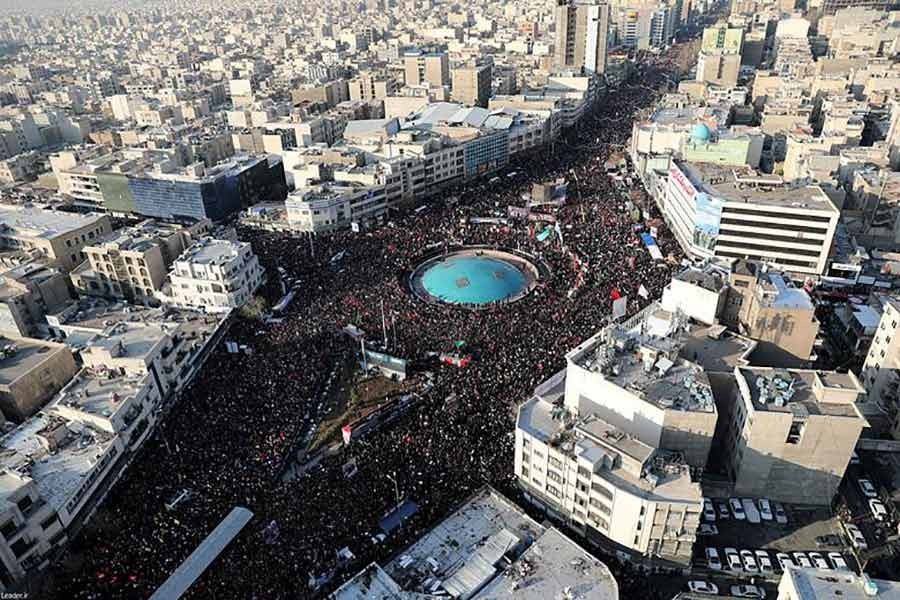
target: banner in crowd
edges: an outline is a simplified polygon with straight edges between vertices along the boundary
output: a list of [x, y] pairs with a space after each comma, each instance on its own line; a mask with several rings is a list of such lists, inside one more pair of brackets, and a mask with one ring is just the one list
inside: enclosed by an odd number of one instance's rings
[[529, 217], [530, 211], [528, 208], [523, 207], [511, 206], [511, 205], [507, 207], [507, 213], [510, 218], [520, 218], [525, 219]]
[[557, 218], [553, 215], [542, 213], [530, 213], [528, 216], [529, 221], [544, 221], [553, 223], [557, 223]]

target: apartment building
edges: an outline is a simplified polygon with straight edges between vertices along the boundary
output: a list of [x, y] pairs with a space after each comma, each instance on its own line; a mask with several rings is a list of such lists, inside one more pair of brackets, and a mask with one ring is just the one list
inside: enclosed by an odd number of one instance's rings
[[730, 415], [721, 415], [727, 425], [723, 440], [727, 469], [734, 482], [734, 495], [768, 498], [787, 503], [830, 505], [846, 469], [862, 429], [869, 425], [856, 406], [857, 399], [865, 390], [852, 373], [760, 367], [735, 367], [736, 386]]
[[349, 93], [349, 99], [352, 101], [360, 101], [383, 100], [389, 96], [395, 95], [400, 87], [394, 79], [387, 77], [381, 77], [368, 73], [360, 73], [358, 76], [348, 81]]
[[768, 263], [788, 272], [804, 275], [819, 275], [825, 271], [840, 212], [828, 195], [818, 186], [785, 186], [779, 177], [757, 173], [748, 169], [729, 169], [710, 164], [673, 161], [669, 168], [665, 195], [660, 204], [662, 213], [685, 252], [693, 258], [717, 257], [754, 260]]
[[807, 568], [789, 567], [782, 575], [778, 586], [776, 600], [823, 600], [833, 598], [841, 598], [845, 600], [890, 600], [900, 597], [900, 582], [878, 579], [846, 571], [827, 571], [811, 567]]
[[605, 2], [582, 0], [558, 1], [555, 11], [555, 23], [556, 33], [554, 62], [560, 68], [600, 74], [606, 72], [610, 16], [610, 6]]
[[130, 303], [145, 304], [157, 304], [155, 293], [161, 290], [166, 280], [169, 266], [188, 246], [191, 240], [209, 231], [212, 222], [205, 220], [186, 226], [147, 220], [136, 225], [120, 229], [84, 249], [87, 260], [69, 274], [74, 286], [81, 294], [126, 300]]
[[[898, 406], [898, 385], [900, 385], [900, 300], [886, 296], [882, 305], [882, 314], [864, 362], [861, 377], [866, 390], [866, 401], [891, 412]], [[894, 436], [900, 439], [900, 418], [894, 425]]]
[[77, 370], [75, 360], [70, 349], [65, 345], [36, 339], [13, 337], [0, 337], [0, 410], [5, 418], [20, 423], [40, 410], [73, 376]]
[[469, 106], [476, 106], [487, 108], [491, 96], [492, 86], [492, 64], [486, 63], [481, 65], [461, 66], [452, 69], [452, 91], [451, 96], [452, 100]]
[[170, 285], [157, 295], [164, 303], [184, 308], [198, 309], [210, 313], [228, 312], [240, 307], [250, 300], [265, 278], [265, 273], [249, 243], [205, 237], [195, 242], [176, 260], [170, 273]]
[[449, 58], [446, 52], [429, 52], [413, 51], [403, 56], [405, 79], [405, 86], [417, 86], [426, 83], [436, 87], [445, 86], [450, 86], [452, 82], [451, 78]]
[[0, 273], [0, 334], [15, 337], [37, 337], [46, 332], [46, 314], [57, 311], [71, 300], [68, 277], [56, 267], [52, 266], [46, 257], [33, 258], [26, 253], [4, 257]]
[[683, 565], [689, 563], [702, 508], [700, 484], [692, 479], [691, 468], [705, 466], [718, 416], [708, 378], [697, 364], [679, 357], [684, 344], [678, 317], [654, 305], [622, 324], [610, 326], [566, 354], [566, 368], [536, 388], [533, 397], [519, 407], [516, 428], [515, 474], [526, 497], [592, 541]]
[[51, 260], [53, 265], [68, 273], [84, 260], [83, 248], [112, 230], [111, 222], [106, 215], [72, 213], [21, 205], [0, 205], [0, 246], [5, 250], [22, 250], [28, 252], [34, 252]]

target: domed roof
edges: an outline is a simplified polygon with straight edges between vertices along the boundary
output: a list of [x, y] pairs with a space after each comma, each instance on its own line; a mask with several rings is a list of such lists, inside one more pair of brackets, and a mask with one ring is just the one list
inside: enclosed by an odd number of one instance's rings
[[704, 124], [698, 124], [693, 127], [691, 134], [694, 141], [701, 142], [706, 142], [710, 140], [711, 134], [710, 129]]

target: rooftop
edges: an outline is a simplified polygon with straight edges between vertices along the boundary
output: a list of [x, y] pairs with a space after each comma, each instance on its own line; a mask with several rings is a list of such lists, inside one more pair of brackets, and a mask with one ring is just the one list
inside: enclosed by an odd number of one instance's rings
[[234, 242], [229, 240], [212, 238], [206, 237], [194, 243], [178, 257], [177, 262], [189, 262], [193, 264], [200, 264], [221, 265], [226, 263], [238, 256], [241, 248], [247, 243], [243, 242]]
[[853, 573], [833, 572], [825, 572], [811, 568], [795, 568], [791, 567], [785, 572], [784, 577], [789, 580], [797, 594], [798, 600], [831, 600], [838, 597], [842, 600], [868, 600], [872, 599], [895, 600], [900, 597], [900, 582], [873, 579], [859, 576]]
[[18, 236], [37, 237], [45, 239], [50, 239], [94, 224], [105, 216], [100, 214], [86, 214], [72, 213], [26, 206], [0, 204], [0, 230], [4, 233]]
[[121, 411], [130, 406], [127, 400], [138, 394], [144, 387], [147, 375], [127, 374], [119, 369], [110, 369], [102, 367], [85, 367], [63, 388], [51, 404], [50, 410], [58, 406], [67, 409], [87, 414], [96, 418], [111, 420]]
[[0, 389], [6, 388], [21, 377], [39, 368], [43, 363], [65, 347], [62, 345], [31, 339], [22, 338], [12, 339], [0, 336]]
[[853, 375], [846, 373], [793, 369], [780, 369], [768, 367], [739, 367], [737, 371], [739, 388], [746, 387], [755, 411], [791, 413], [798, 417], [819, 416], [862, 418], [854, 403], [858, 395], [864, 393], [864, 389]]

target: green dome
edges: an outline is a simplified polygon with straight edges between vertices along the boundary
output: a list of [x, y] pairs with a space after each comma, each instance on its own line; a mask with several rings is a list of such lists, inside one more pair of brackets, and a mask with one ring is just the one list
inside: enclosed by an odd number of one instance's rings
[[691, 133], [692, 139], [696, 142], [708, 142], [711, 136], [710, 129], [704, 124], [699, 124], [694, 126]]

